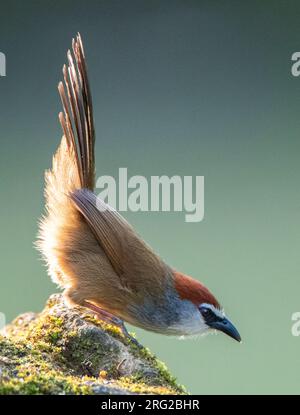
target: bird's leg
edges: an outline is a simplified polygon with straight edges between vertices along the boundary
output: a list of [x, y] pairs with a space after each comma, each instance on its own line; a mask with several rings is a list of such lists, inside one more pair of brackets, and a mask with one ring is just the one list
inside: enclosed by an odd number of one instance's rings
[[94, 311], [100, 319], [109, 324], [111, 324], [117, 326], [121, 331], [124, 337], [128, 339], [133, 343], [140, 348], [142, 348], [141, 344], [132, 336], [129, 333], [126, 327], [125, 326], [124, 321], [118, 317], [117, 317], [103, 309], [85, 300], [84, 305], [88, 308]]

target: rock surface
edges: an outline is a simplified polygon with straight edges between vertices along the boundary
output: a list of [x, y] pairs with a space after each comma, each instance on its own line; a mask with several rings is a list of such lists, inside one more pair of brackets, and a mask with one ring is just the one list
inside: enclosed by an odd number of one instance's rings
[[120, 330], [97, 319], [93, 314], [81, 308], [70, 309], [66, 307], [61, 294], [54, 294], [49, 299], [45, 308], [40, 314], [28, 313], [21, 315], [5, 328], [0, 336], [0, 394], [163, 394], [185, 394], [185, 389], [176, 383], [175, 379], [170, 375], [163, 363], [159, 362], [145, 347], [138, 348], [130, 339], [124, 337]]

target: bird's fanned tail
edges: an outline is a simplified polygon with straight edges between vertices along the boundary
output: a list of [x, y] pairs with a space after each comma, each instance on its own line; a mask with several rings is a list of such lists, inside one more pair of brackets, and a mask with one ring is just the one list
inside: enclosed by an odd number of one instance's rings
[[94, 152], [95, 134], [94, 129], [92, 101], [87, 73], [84, 51], [80, 35], [78, 34], [76, 40], [73, 39], [72, 46], [75, 62], [70, 49], [67, 54], [68, 60], [68, 68], [65, 64], [63, 68], [64, 84], [60, 81], [58, 88], [64, 111], [59, 113], [59, 118], [68, 146], [74, 148], [75, 157], [80, 183], [82, 188], [87, 188], [92, 190], [94, 186], [95, 167]]
[[[45, 173], [45, 190], [46, 212], [40, 223], [38, 238], [36, 245], [41, 252], [48, 265], [49, 272], [53, 280], [63, 287], [67, 284], [64, 275], [72, 273], [66, 265], [78, 260], [78, 251], [84, 253], [91, 250], [96, 243], [95, 239], [88, 226], [70, 198], [71, 194], [76, 190], [85, 188], [93, 191], [95, 178], [94, 145], [95, 139], [92, 102], [87, 73], [87, 69], [84, 51], [79, 33], [72, 43], [72, 51], [67, 52], [68, 66], [64, 65], [63, 70], [64, 83], [60, 82], [58, 87], [64, 111], [59, 114], [59, 118], [63, 131], [63, 136], [60, 144], [53, 158], [52, 168]], [[85, 235], [84, 240], [81, 235]]]

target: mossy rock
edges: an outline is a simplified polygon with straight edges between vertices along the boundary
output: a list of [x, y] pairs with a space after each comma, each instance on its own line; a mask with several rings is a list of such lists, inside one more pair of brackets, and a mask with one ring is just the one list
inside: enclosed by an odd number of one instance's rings
[[164, 365], [153, 356], [148, 349], [136, 345], [129, 339], [124, 337], [121, 331], [117, 327], [111, 326], [97, 319], [89, 312], [81, 308], [70, 309], [65, 306], [62, 295], [55, 294], [50, 297], [44, 310], [39, 314], [27, 313], [18, 317], [9, 325], [5, 327], [0, 338], [0, 394], [163, 394], [182, 394], [186, 393], [184, 388], [177, 384]]

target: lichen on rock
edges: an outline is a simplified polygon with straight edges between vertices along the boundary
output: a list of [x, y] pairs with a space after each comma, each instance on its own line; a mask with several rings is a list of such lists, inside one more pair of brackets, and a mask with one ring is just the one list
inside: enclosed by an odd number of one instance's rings
[[182, 394], [186, 393], [184, 388], [179, 385], [163, 364], [152, 355], [148, 349], [143, 347], [139, 348], [129, 339], [125, 337], [117, 327], [109, 325], [96, 318], [88, 311], [79, 307], [71, 309], [64, 304], [63, 297], [59, 294], [54, 294], [49, 299], [44, 310], [39, 314], [27, 313], [18, 317], [9, 325], [5, 327], [0, 337], [0, 394], [163, 394]]

